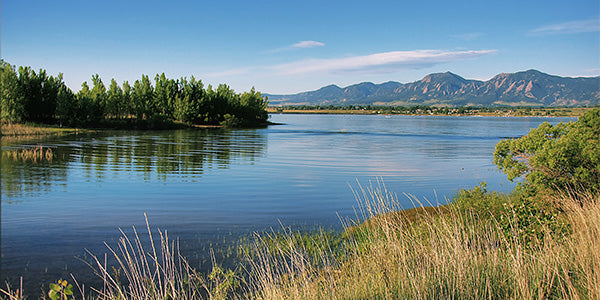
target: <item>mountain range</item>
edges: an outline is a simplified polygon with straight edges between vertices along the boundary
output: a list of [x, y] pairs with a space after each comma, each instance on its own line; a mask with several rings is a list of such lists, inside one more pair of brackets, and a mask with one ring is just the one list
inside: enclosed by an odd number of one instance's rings
[[317, 90], [287, 95], [262, 94], [268, 97], [270, 105], [350, 105], [357, 104], [388, 105], [398, 105], [409, 106], [413, 105], [480, 106], [570, 106], [596, 105], [600, 104], [600, 77], [581, 77], [575, 78], [550, 75], [536, 70], [529, 70], [520, 72], [499, 74], [487, 81], [469, 80], [450, 72], [429, 74], [419, 81], [404, 84], [392, 81], [380, 84], [365, 82], [342, 88], [336, 85], [329, 85]]

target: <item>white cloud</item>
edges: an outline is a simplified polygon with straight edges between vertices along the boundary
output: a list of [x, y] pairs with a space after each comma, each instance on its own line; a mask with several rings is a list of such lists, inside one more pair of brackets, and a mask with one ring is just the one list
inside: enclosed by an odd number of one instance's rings
[[301, 41], [297, 43], [296, 43], [291, 46], [291, 48], [309, 48], [325, 46], [325, 44], [321, 42], [313, 41]]
[[311, 59], [272, 66], [269, 68], [280, 74], [296, 74], [326, 72], [331, 73], [371, 73], [394, 72], [403, 69], [418, 69], [432, 66], [438, 64], [474, 58], [497, 52], [497, 50], [478, 50], [456, 51], [430, 50], [416, 50], [412, 51], [398, 51], [379, 53], [363, 56], [358, 56], [342, 58], [322, 59]]
[[325, 46], [325, 44], [321, 42], [315, 41], [301, 41], [294, 44], [285, 47], [269, 50], [265, 52], [268, 53], [276, 53], [284, 51], [299, 49], [304, 49], [309, 48], [320, 47]]
[[530, 33], [535, 34], [543, 35], [560, 34], [572, 34], [577, 33], [596, 32], [600, 31], [600, 19], [596, 18], [597, 19], [580, 20], [561, 23], [547, 25], [536, 28], [530, 31]]

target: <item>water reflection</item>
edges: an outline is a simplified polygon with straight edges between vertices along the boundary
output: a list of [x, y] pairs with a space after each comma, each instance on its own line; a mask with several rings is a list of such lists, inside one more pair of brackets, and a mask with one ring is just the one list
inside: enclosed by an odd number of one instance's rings
[[[143, 180], [167, 181], [171, 177], [175, 176], [180, 180], [194, 182], [200, 179], [204, 173], [212, 169], [227, 169], [231, 163], [252, 163], [265, 155], [267, 139], [264, 133], [257, 130], [182, 130], [159, 132], [118, 132], [97, 134], [93, 136], [78, 135], [43, 141], [27, 141], [27, 143], [15, 143], [3, 147], [1, 161], [2, 203], [12, 203], [25, 196], [39, 195], [68, 184], [69, 169], [74, 169], [80, 173], [72, 175], [83, 177], [86, 181], [102, 181], [112, 179], [125, 173]], [[19, 147], [35, 145], [37, 142], [52, 147], [55, 155], [53, 159], [37, 162], [16, 159], [8, 153]]]

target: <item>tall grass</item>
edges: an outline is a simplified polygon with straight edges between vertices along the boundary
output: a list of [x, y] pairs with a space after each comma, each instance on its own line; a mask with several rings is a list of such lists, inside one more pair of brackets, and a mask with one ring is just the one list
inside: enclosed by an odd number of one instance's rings
[[[552, 201], [560, 202], [572, 231], [565, 237], [555, 236], [550, 229], [527, 243], [516, 235], [509, 235], [494, 217], [483, 211], [468, 210], [455, 205], [401, 210], [397, 196], [380, 185], [360, 190], [356, 195], [360, 203], [357, 213], [361, 221], [343, 220], [345, 230], [337, 235], [322, 231], [312, 235], [305, 235], [287, 231], [282, 234], [259, 235], [246, 255], [247, 263], [239, 266], [239, 271], [224, 270], [215, 263], [210, 274], [199, 274], [180, 253], [177, 241], [170, 240], [166, 232], [159, 231], [157, 241], [146, 220], [148, 241], [144, 241], [135, 229], [130, 237], [124, 233], [116, 248], [106, 245], [117, 264], [107, 266], [106, 259], [94, 256], [90, 265], [103, 282], [102, 286], [92, 288], [87, 293], [79, 284], [81, 299], [346, 299], [600, 299], [600, 197], [596, 195], [578, 195], [577, 199], [566, 195]], [[22, 299], [22, 289], [8, 290], [3, 293], [10, 299]]]
[[106, 259], [102, 260], [92, 254], [93, 262], [91, 266], [104, 283], [102, 288], [91, 288], [95, 292], [94, 299], [224, 299], [231, 294], [236, 283], [236, 279], [232, 271], [226, 272], [215, 264], [211, 273], [204, 277], [194, 269], [180, 253], [178, 242], [169, 240], [167, 232], [159, 231], [159, 240], [155, 241], [153, 234], [146, 218], [147, 231], [149, 240], [145, 247], [136, 229], [133, 227], [133, 236], [129, 237], [123, 232], [117, 250], [107, 245], [111, 254], [117, 260], [117, 265], [110, 268], [106, 266]]
[[[347, 245], [333, 250], [325, 246], [318, 250], [319, 255], [307, 255], [308, 251], [291, 238], [279, 244], [279, 248], [267, 250], [258, 243], [257, 250], [261, 255], [251, 263], [253, 297], [260, 299], [450, 299], [458, 298], [479, 299], [485, 298], [522, 299], [568, 298], [573, 299], [600, 299], [600, 209], [598, 197], [590, 197], [582, 207], [572, 198], [559, 199], [568, 206], [567, 215], [573, 229], [572, 235], [563, 241], [548, 234], [542, 239], [526, 245], [518, 238], [507, 237], [495, 220], [486, 222], [475, 213], [451, 209], [422, 210], [416, 221], [406, 221], [404, 213], [394, 212], [400, 205], [395, 195], [380, 186], [359, 192], [361, 206], [360, 214], [370, 221], [359, 224], [346, 223]], [[339, 256], [340, 248], [347, 252]]]

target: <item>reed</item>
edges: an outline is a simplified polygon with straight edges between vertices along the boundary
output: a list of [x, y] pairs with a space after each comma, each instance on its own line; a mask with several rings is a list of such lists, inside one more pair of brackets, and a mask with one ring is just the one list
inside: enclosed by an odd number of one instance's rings
[[7, 283], [6, 288], [6, 290], [2, 289], [0, 289], [0, 298], [2, 299], [15, 300], [21, 300], [25, 299], [23, 292], [23, 281], [21, 277], [19, 288], [13, 290]]
[[215, 299], [229, 299], [237, 281], [233, 272], [225, 271], [215, 263], [212, 272], [205, 277], [195, 270], [180, 253], [178, 241], [170, 241], [166, 231], [157, 231], [160, 239], [156, 241], [146, 218], [146, 224], [149, 242], [145, 247], [134, 226], [132, 238], [128, 236], [122, 231], [122, 236], [116, 249], [106, 245], [113, 257], [118, 263], [112, 269], [106, 266], [106, 260], [102, 260], [92, 254], [93, 264], [90, 265], [96, 274], [104, 281], [103, 288], [91, 288], [94, 293], [93, 299]]
[[34, 147], [17, 149], [7, 150], [3, 151], [2, 155], [12, 159], [16, 161], [30, 161], [34, 163], [45, 161], [51, 162], [55, 156], [55, 153], [52, 148], [41, 145], [38, 145]]

